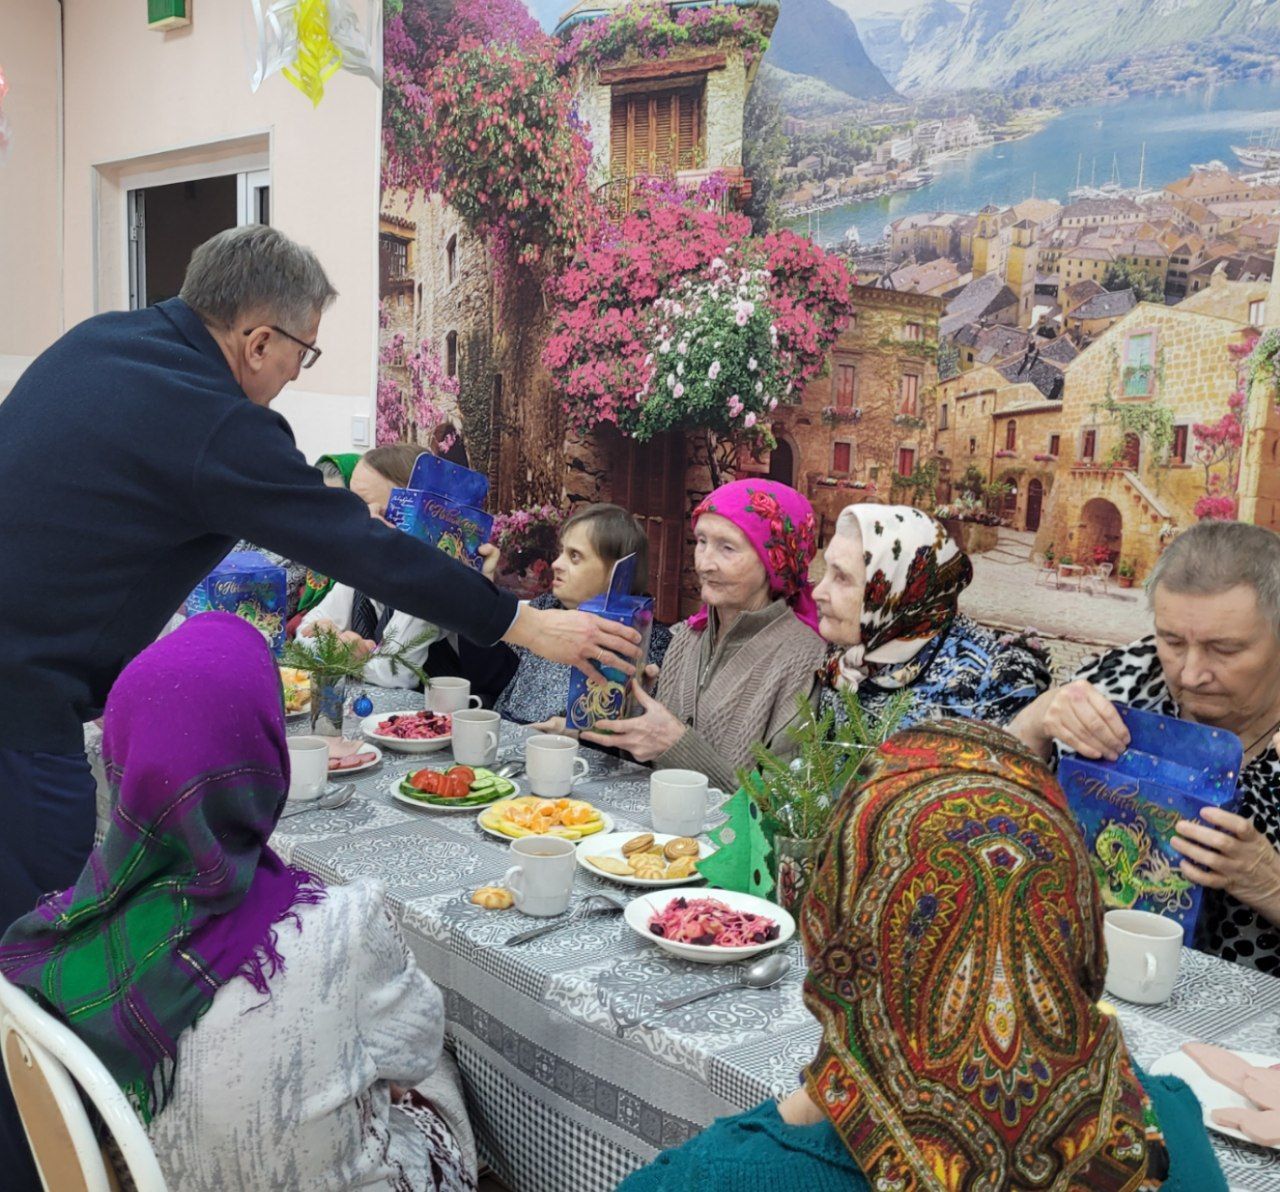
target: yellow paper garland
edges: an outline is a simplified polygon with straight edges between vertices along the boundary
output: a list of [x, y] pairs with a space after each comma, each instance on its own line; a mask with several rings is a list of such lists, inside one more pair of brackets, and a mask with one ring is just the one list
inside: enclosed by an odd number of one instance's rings
[[292, 68], [286, 66], [280, 73], [317, 106], [323, 97], [325, 83], [342, 68], [343, 54], [330, 35], [327, 0], [298, 0], [296, 15], [298, 38], [298, 54]]

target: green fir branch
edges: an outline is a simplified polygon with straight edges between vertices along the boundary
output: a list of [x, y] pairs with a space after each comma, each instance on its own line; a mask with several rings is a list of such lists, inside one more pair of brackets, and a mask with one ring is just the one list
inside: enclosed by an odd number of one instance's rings
[[281, 664], [306, 672], [327, 681], [350, 678], [359, 680], [363, 678], [366, 665], [376, 659], [387, 661], [394, 675], [402, 667], [417, 678], [426, 687], [430, 687], [430, 677], [424, 669], [409, 659], [407, 655], [434, 641], [437, 631], [433, 628], [423, 631], [404, 643], [399, 643], [392, 637], [386, 637], [373, 653], [366, 654], [359, 640], [344, 640], [338, 632], [326, 626], [320, 626], [312, 637], [287, 642], [281, 654]]

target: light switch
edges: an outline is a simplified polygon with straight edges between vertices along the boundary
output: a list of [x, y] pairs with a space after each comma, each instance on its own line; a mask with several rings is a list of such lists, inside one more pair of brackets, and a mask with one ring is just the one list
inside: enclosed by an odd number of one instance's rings
[[364, 447], [369, 445], [369, 419], [365, 416], [354, 416], [351, 421], [351, 439], [354, 446]]

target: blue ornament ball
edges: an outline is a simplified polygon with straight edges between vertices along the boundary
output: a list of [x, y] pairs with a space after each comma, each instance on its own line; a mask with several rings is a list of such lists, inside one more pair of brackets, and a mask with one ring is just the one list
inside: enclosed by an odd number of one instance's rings
[[367, 694], [362, 694], [354, 700], [352, 707], [353, 713], [358, 716], [364, 717], [373, 713], [373, 702]]

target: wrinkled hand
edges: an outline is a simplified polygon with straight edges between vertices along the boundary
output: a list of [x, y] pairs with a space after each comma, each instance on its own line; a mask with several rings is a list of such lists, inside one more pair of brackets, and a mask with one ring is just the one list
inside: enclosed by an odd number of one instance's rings
[[537, 609], [522, 603], [516, 619], [503, 640], [512, 645], [522, 645], [544, 658], [574, 667], [596, 682], [606, 681], [596, 665], [614, 667], [629, 676], [636, 672], [632, 662], [639, 654], [640, 634], [634, 629], [584, 612], [554, 609]]
[[1249, 819], [1216, 807], [1203, 807], [1201, 817], [1209, 823], [1180, 820], [1171, 846], [1184, 857], [1179, 869], [1186, 878], [1204, 887], [1224, 890], [1240, 901], [1273, 918], [1280, 907], [1280, 853]]
[[319, 630], [327, 630], [336, 634], [341, 632], [335, 622], [327, 618], [319, 618], [301, 627], [299, 635], [305, 638], [314, 637]]
[[481, 572], [484, 577], [493, 581], [501, 563], [501, 555], [497, 547], [490, 543], [486, 543], [479, 546], [477, 553], [484, 561], [482, 565]]
[[645, 691], [640, 683], [632, 682], [632, 690], [643, 711], [640, 715], [621, 720], [598, 721], [591, 731], [583, 731], [581, 740], [594, 744], [619, 748], [631, 754], [639, 762], [650, 762], [674, 746], [686, 732], [686, 726], [660, 702]]
[[1041, 731], [1048, 740], [1057, 740], [1083, 757], [1093, 759], [1101, 757], [1114, 761], [1128, 747], [1130, 735], [1113, 703], [1092, 684], [1083, 680], [1077, 680], [1046, 693]]
[[576, 730], [567, 730], [565, 717], [557, 716], [528, 726], [535, 732], [576, 736]]

